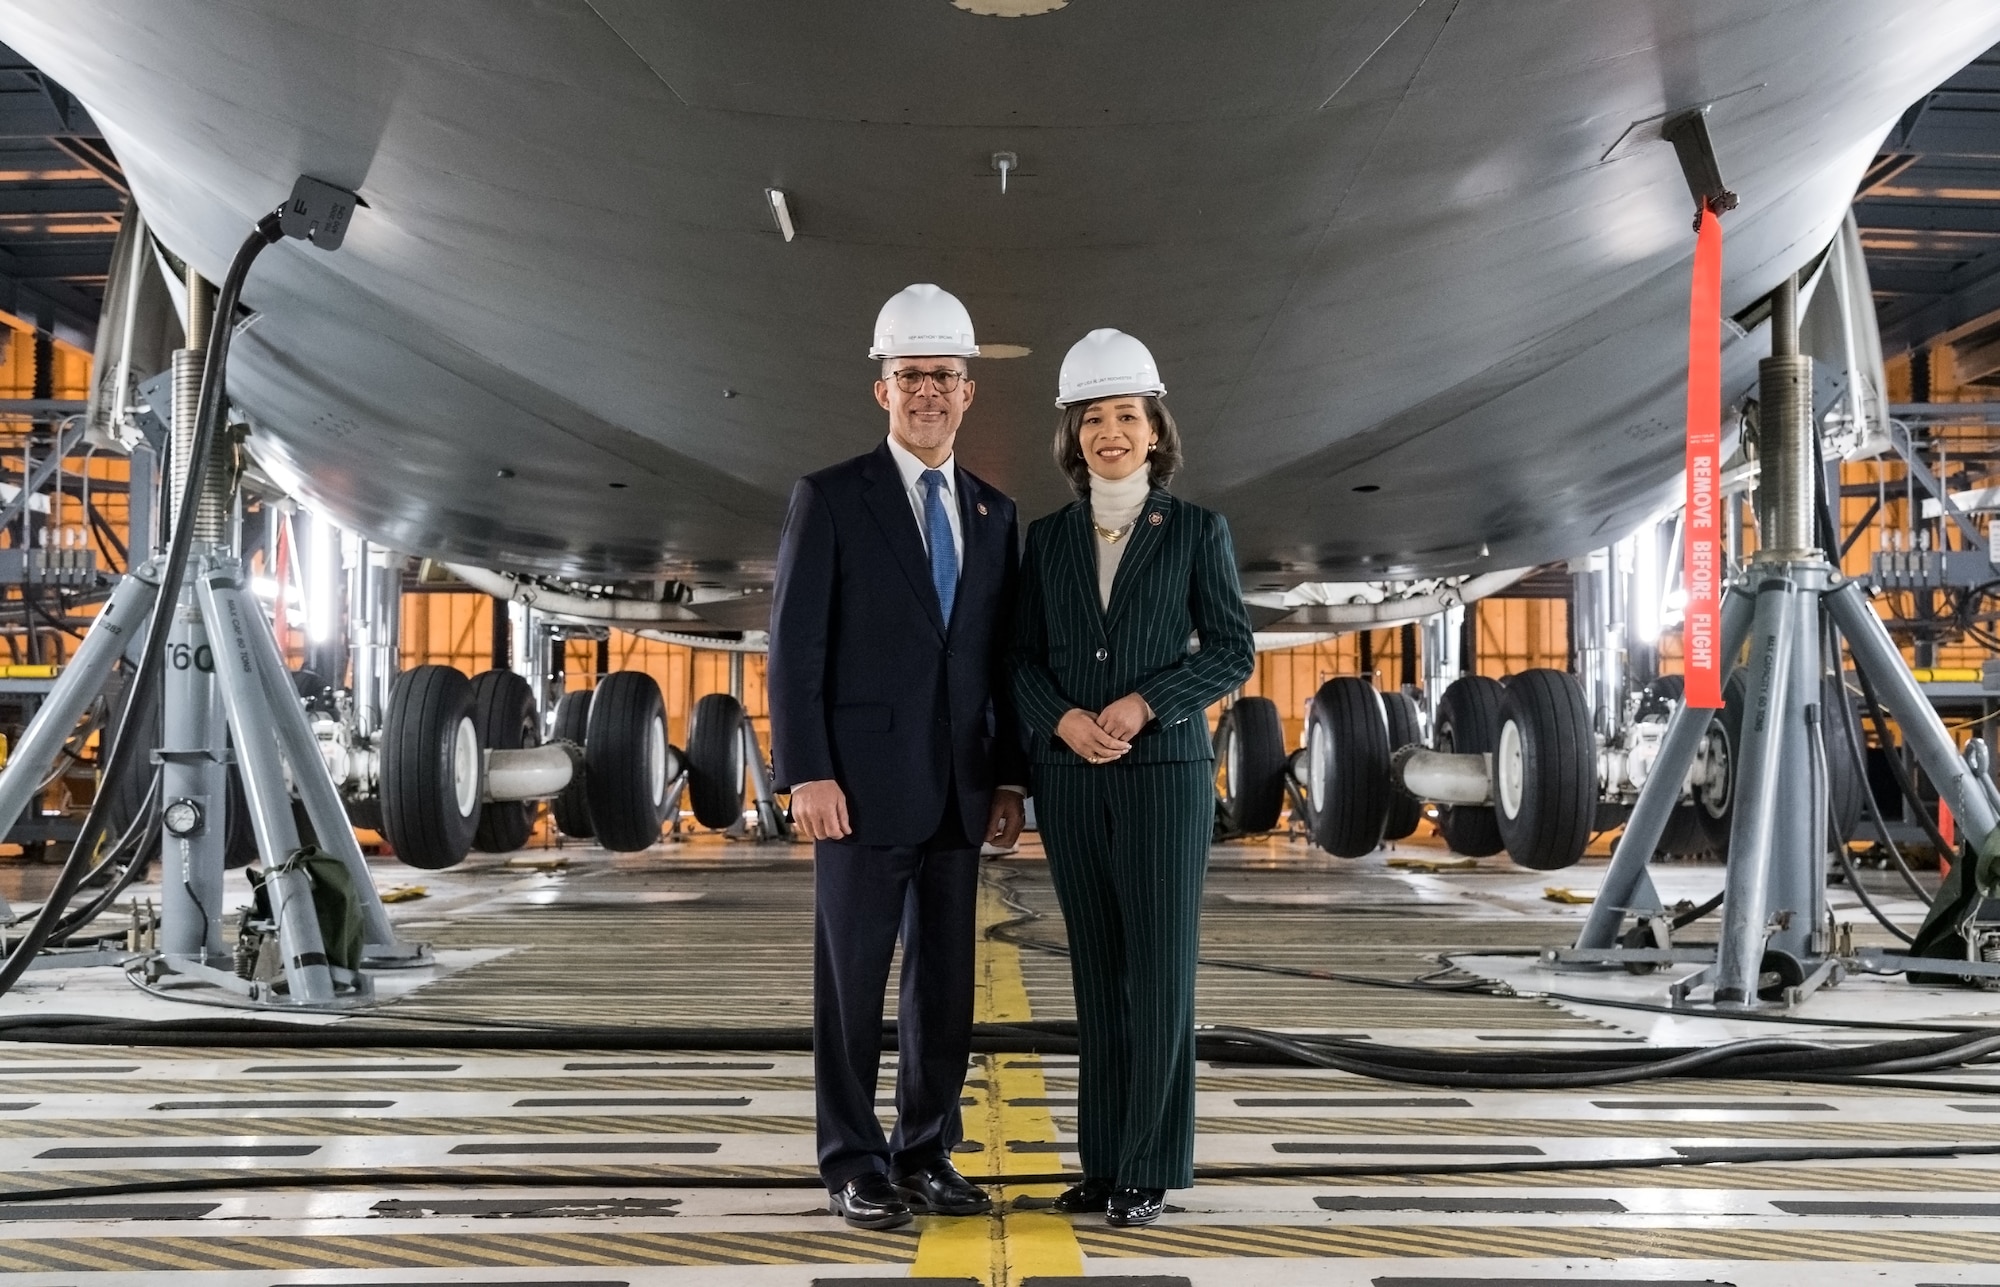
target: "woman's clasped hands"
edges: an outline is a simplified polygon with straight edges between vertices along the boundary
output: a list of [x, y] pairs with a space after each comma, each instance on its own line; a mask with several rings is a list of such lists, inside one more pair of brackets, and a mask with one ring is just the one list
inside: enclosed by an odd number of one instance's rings
[[1131, 750], [1131, 740], [1153, 716], [1151, 708], [1142, 697], [1134, 692], [1115, 701], [1094, 715], [1080, 708], [1072, 708], [1060, 720], [1056, 732], [1073, 751], [1090, 763], [1105, 764], [1116, 760]]

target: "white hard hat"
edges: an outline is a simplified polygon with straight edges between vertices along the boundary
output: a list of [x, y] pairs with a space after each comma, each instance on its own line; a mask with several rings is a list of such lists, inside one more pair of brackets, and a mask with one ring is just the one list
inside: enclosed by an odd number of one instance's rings
[[875, 359], [916, 356], [938, 356], [975, 357], [979, 354], [969, 313], [957, 298], [934, 284], [913, 284], [889, 299], [878, 314], [870, 356]]
[[1141, 341], [1114, 328], [1094, 329], [1069, 349], [1060, 367], [1058, 406], [1066, 406], [1108, 397], [1135, 395], [1164, 395], [1166, 391], [1150, 351]]

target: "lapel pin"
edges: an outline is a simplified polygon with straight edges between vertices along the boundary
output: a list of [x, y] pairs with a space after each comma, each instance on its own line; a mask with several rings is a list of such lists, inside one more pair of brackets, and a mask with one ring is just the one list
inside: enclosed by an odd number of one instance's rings
[[988, 506], [983, 502], [979, 502], [975, 504], [976, 512], [982, 516], [988, 515]]
[[1163, 523], [1163, 515], [1156, 511], [1150, 514], [1149, 519], [1150, 525], [1157, 527]]

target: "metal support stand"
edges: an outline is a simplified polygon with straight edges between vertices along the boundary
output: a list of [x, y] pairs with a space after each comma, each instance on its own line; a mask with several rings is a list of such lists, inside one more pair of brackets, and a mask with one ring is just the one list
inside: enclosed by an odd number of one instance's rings
[[[1624, 915], [1652, 894], [1645, 870], [1710, 727], [1711, 713], [1677, 708], [1588, 919], [1574, 947], [1546, 952], [1545, 960], [1558, 965], [1613, 965], [1705, 961], [1705, 968], [1673, 985], [1676, 1006], [1702, 999], [1723, 1011], [1794, 1004], [1820, 986], [1839, 982], [1847, 968], [1886, 968], [1886, 958], [1850, 962], [1835, 957], [1824, 885], [1829, 844], [1823, 701], [1822, 615], [1847, 638], [1857, 667], [1873, 682], [1918, 759], [1979, 851], [1977, 887], [1983, 889], [2000, 873], [2000, 799], [1962, 759], [1874, 610], [1816, 549], [1811, 361], [1796, 348], [1797, 291], [1793, 281], [1773, 297], [1773, 354], [1761, 364], [1760, 499], [1767, 541], [1724, 600], [1722, 655], [1730, 668], [1742, 657], [1748, 683], [1731, 789], [1734, 805], [1720, 940], [1712, 954], [1665, 946], [1637, 949], [1618, 947]], [[2000, 967], [1958, 970], [1959, 962], [1926, 959], [1908, 968], [1934, 974], [2000, 973]]]
[[[749, 768], [760, 838], [767, 840], [790, 840], [791, 828], [783, 810], [778, 807], [772, 787], [771, 777], [752, 726], [746, 717], [739, 724], [744, 745], [745, 761]], [[738, 660], [741, 653], [732, 655]]]

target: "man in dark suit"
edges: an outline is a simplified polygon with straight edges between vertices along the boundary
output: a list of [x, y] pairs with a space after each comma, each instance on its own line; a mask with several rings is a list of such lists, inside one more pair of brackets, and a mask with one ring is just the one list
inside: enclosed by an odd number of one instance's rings
[[[819, 1166], [835, 1211], [857, 1228], [895, 1228], [919, 1211], [971, 1216], [990, 1210], [989, 1198], [955, 1171], [949, 1155], [961, 1138], [959, 1103], [970, 1048], [977, 866], [982, 838], [1010, 848], [1021, 831], [1026, 770], [1002, 677], [1003, 630], [1019, 565], [1014, 503], [953, 461], [954, 440], [975, 392], [965, 359], [977, 355], [970, 319], [958, 300], [934, 286], [919, 284], [891, 299], [878, 319], [872, 356], [883, 361], [874, 391], [889, 420], [889, 438], [875, 450], [807, 476], [795, 486], [781, 541], [771, 622], [768, 682], [777, 788], [790, 791], [793, 823], [815, 843], [815, 1063]], [[896, 1130], [886, 1141], [874, 1110], [884, 993], [899, 930], [903, 942]]]

